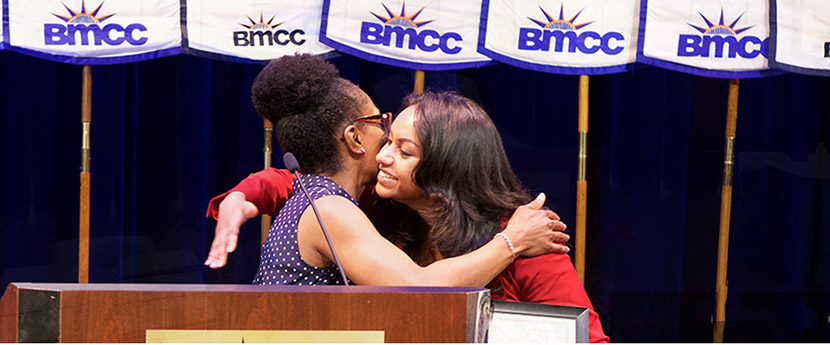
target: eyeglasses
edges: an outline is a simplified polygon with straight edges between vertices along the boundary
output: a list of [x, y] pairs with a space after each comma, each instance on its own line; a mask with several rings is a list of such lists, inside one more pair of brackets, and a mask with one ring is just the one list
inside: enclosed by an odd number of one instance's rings
[[[370, 122], [378, 124], [381, 129], [386, 132], [390, 129], [392, 122], [392, 115], [391, 111], [386, 113], [363, 116], [355, 119], [350, 122], [346, 127], [347, 127], [359, 121]], [[340, 136], [342, 137], [346, 134], [344, 133]]]

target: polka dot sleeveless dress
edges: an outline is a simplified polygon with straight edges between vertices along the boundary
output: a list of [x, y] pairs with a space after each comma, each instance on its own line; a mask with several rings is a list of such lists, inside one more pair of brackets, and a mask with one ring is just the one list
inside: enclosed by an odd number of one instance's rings
[[[333, 264], [327, 267], [317, 267], [310, 265], [303, 261], [300, 255], [297, 239], [298, 223], [301, 215], [310, 204], [295, 178], [293, 185], [295, 193], [286, 203], [278, 214], [271, 227], [262, 248], [261, 260], [258, 271], [252, 284], [265, 285], [343, 285], [339, 268]], [[356, 201], [339, 185], [327, 178], [319, 175], [306, 174], [300, 177], [309, 194], [314, 200], [327, 195], [338, 195], [346, 198], [356, 205]]]

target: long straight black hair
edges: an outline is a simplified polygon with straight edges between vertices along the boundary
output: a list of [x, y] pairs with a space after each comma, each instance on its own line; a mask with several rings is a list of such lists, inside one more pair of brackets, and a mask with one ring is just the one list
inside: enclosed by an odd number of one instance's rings
[[508, 218], [517, 207], [530, 201], [530, 196], [512, 170], [497, 129], [487, 113], [475, 102], [458, 94], [449, 92], [426, 92], [421, 94], [413, 94], [404, 99], [403, 107], [416, 105], [414, 126], [422, 147], [423, 156], [413, 173], [413, 181], [436, 203], [428, 212], [428, 241], [445, 257], [457, 256], [475, 250], [488, 242], [502, 227], [502, 222]]

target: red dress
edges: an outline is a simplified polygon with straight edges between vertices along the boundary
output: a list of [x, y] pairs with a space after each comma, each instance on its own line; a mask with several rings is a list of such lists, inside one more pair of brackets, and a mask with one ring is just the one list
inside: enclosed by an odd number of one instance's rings
[[589, 343], [605, 343], [610, 341], [603, 331], [598, 315], [595, 311], [585, 291], [567, 254], [547, 254], [535, 257], [519, 257], [497, 276], [488, 287], [492, 289], [491, 299], [521, 302], [532, 302], [537, 303], [588, 308], [589, 314]]
[[[598, 315], [595, 311], [585, 291], [567, 254], [547, 254], [535, 257], [519, 257], [495, 278], [488, 287], [492, 289], [491, 298], [498, 300], [529, 302], [568, 306], [584, 307], [589, 309], [589, 342], [609, 342], [609, 337], [604, 334]], [[293, 192], [292, 183], [294, 175], [285, 170], [270, 168], [250, 175], [231, 190], [213, 198], [208, 205], [207, 216], [217, 218], [219, 204], [226, 195], [234, 191], [240, 191], [246, 195], [247, 200], [255, 204], [261, 213], [276, 214]], [[361, 199], [360, 205], [371, 205], [371, 202], [362, 202], [372, 193], [364, 193]]]

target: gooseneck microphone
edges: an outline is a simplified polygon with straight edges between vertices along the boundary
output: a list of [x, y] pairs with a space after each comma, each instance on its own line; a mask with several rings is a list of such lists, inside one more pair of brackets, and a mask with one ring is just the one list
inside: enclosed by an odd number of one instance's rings
[[338, 258], [336, 254], [329, 236], [320, 216], [313, 199], [311, 197], [304, 186], [301, 180], [299, 163], [297, 161], [295, 156], [290, 152], [286, 152], [283, 156], [283, 161], [286, 167], [286, 169], [292, 172], [297, 176], [297, 180], [300, 185], [303, 192], [308, 199], [330, 249], [336, 265], [339, 269], [342, 279], [345, 285], [348, 286], [348, 280], [345, 274]]

